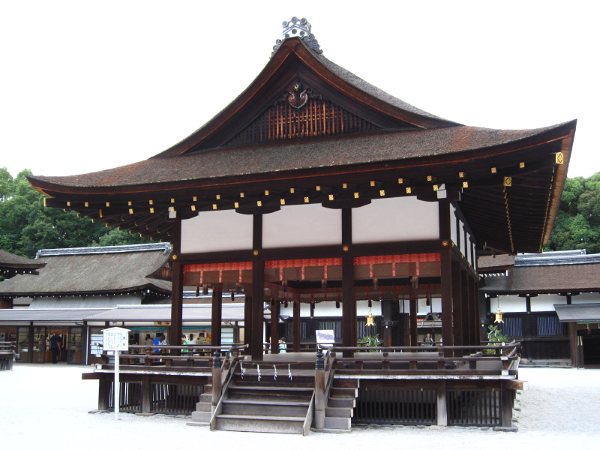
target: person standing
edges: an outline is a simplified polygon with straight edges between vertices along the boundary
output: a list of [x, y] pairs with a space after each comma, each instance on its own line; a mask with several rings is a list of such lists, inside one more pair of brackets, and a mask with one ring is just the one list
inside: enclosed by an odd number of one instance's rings
[[59, 358], [60, 354], [61, 346], [60, 347], [61, 341], [61, 340], [58, 335], [54, 332], [51, 337], [50, 340], [50, 348], [52, 355], [52, 364], [56, 364]]

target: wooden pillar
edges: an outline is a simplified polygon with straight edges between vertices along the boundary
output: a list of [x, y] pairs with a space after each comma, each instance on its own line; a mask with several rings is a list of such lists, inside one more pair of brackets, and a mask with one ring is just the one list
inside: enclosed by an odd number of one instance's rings
[[29, 361], [27, 362], [33, 363], [34, 361], [34, 353], [33, 355], [34, 347], [34, 329], [33, 322], [30, 322], [29, 328], [28, 331], [28, 347]]
[[151, 382], [150, 375], [143, 375], [141, 385], [141, 401], [142, 413], [147, 414], [151, 413], [152, 405], [152, 386]]
[[531, 296], [530, 294], [526, 294], [525, 296], [526, 302], [526, 313], [529, 314], [531, 313]]
[[403, 345], [399, 331], [400, 329], [400, 316], [399, 301], [395, 299], [393, 300], [383, 300], [381, 305], [382, 309], [383, 323], [384, 328], [383, 332], [384, 346], [388, 347], [400, 345]]
[[418, 344], [417, 322], [418, 302], [418, 298], [416, 288], [415, 290], [411, 285], [410, 290], [410, 315], [409, 319], [410, 323], [410, 338], [411, 346], [417, 346]]
[[[181, 219], [177, 219], [173, 229], [174, 235], [172, 244], [173, 246], [173, 251], [171, 256], [172, 268], [171, 319], [171, 323], [169, 331], [169, 343], [172, 345], [179, 345], [182, 332], [182, 319], [183, 297], [183, 285], [184, 265], [179, 261], [181, 246]], [[180, 354], [177, 350], [174, 354]]]
[[99, 379], [98, 402], [98, 410], [104, 411], [109, 409], [109, 402], [110, 388], [113, 378], [112, 374], [101, 374]]
[[279, 354], [279, 340], [280, 336], [279, 329], [280, 303], [278, 299], [273, 298], [271, 302], [271, 353], [275, 354]]
[[446, 382], [442, 381], [437, 384], [437, 426], [447, 426], [447, 409], [446, 386]]
[[452, 287], [453, 283], [452, 272], [452, 247], [450, 227], [450, 205], [448, 199], [439, 199], [439, 212], [440, 252], [441, 280], [442, 325], [442, 332], [443, 344], [447, 346], [454, 344], [453, 333], [453, 316]]
[[252, 294], [252, 330], [250, 346], [250, 353], [254, 361], [261, 361], [263, 358], [263, 334], [264, 312], [264, 260], [262, 254], [262, 214], [254, 214], [253, 219], [253, 271], [252, 275], [253, 279]]
[[248, 346], [246, 352], [248, 354], [250, 354], [250, 349], [252, 329], [252, 296], [247, 293], [251, 290], [250, 286], [245, 286], [245, 294], [246, 292], [244, 303], [244, 344]]
[[343, 208], [342, 211], [342, 304], [342, 342], [343, 346], [351, 347], [356, 346], [356, 303], [354, 293], [354, 269], [352, 251], [352, 208]]
[[462, 320], [461, 287], [461, 272], [458, 261], [453, 256], [451, 265], [452, 269], [452, 319], [453, 325], [452, 330], [454, 342], [454, 345], [463, 345], [462, 336]]
[[211, 320], [211, 345], [216, 346], [221, 346], [222, 314], [222, 292], [223, 288], [222, 284], [214, 284], [212, 293]]
[[577, 322], [568, 322], [569, 346], [572, 366], [577, 368], [582, 366], [579, 356], [580, 355], [579, 348], [579, 337], [577, 334]]
[[221, 397], [222, 391], [222, 363], [220, 355], [216, 351], [213, 356], [211, 384], [212, 384], [211, 398], [211, 412], [215, 413], [214, 412], [219, 401]]
[[88, 339], [89, 329], [87, 321], [83, 321], [83, 324], [81, 328], [82, 332], [81, 337], [81, 359], [80, 364], [87, 365], [89, 361], [89, 354], [88, 349], [89, 351]]
[[327, 380], [327, 374], [323, 367], [318, 367], [315, 371], [315, 394], [314, 427], [319, 430], [325, 428], [325, 418], [326, 414], [327, 400], [325, 392]]
[[506, 383], [502, 383], [501, 388], [501, 403], [502, 407], [501, 416], [501, 426], [507, 428], [512, 427], [512, 418], [513, 400], [513, 395], [514, 391], [508, 388]]
[[474, 326], [473, 317], [473, 306], [471, 294], [471, 278], [469, 270], [465, 268], [463, 279], [463, 286], [462, 290], [463, 294], [464, 309], [463, 313], [464, 319], [464, 330], [463, 339], [464, 345], [473, 345], [472, 338], [473, 334], [472, 331]]
[[470, 280], [469, 289], [470, 301], [472, 309], [472, 327], [471, 334], [471, 345], [480, 345], [480, 322], [479, 303], [477, 275], [472, 275]]
[[293, 337], [293, 347], [295, 352], [299, 352], [301, 343], [301, 307], [299, 296], [295, 293], [293, 301], [293, 325], [292, 329]]

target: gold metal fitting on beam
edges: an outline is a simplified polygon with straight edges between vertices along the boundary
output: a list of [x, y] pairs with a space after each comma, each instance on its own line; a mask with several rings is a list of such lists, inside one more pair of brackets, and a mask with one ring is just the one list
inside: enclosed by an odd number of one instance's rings
[[560, 165], [564, 164], [564, 154], [561, 152], [556, 152], [555, 155], [555, 164]]

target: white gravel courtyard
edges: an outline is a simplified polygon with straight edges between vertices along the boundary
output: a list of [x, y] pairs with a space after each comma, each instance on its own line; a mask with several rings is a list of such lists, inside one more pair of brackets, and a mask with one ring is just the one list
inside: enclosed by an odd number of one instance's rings
[[89, 414], [97, 405], [97, 381], [82, 381], [81, 374], [92, 369], [83, 366], [17, 364], [12, 371], [0, 371], [0, 446], [1, 450], [18, 449], [124, 449], [163, 450], [238, 447], [253, 449], [285, 448], [285, 450], [314, 448], [337, 449], [434, 449], [440, 447], [448, 449], [523, 448], [564, 449], [570, 447], [598, 448], [600, 444], [600, 370], [557, 368], [521, 368], [520, 379], [527, 380], [528, 389], [518, 396], [521, 410], [517, 415], [518, 432], [495, 432], [490, 429], [443, 427], [378, 427], [356, 428], [350, 433], [339, 434], [311, 433], [307, 436], [222, 432], [210, 432], [207, 428], [186, 426], [187, 419], [160, 415], [145, 417], [122, 413], [116, 422], [112, 413]]

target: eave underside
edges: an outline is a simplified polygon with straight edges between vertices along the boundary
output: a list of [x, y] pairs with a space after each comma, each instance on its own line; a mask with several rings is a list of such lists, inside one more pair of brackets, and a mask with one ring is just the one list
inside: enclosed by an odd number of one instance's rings
[[[481, 150], [456, 155], [320, 168], [217, 179], [188, 181], [108, 188], [76, 188], [39, 183], [37, 187], [50, 196], [46, 205], [74, 210], [85, 216], [156, 239], [172, 240], [176, 219], [190, 218], [202, 211], [233, 209], [248, 214], [273, 212], [283, 205], [319, 203], [332, 208], [359, 207], [377, 198], [414, 195], [423, 200], [435, 201], [439, 190], [444, 188], [455, 198], [459, 198], [459, 206], [476, 237], [478, 246], [510, 253], [540, 251], [552, 223], [561, 190], [556, 187], [564, 182], [570, 149], [569, 139], [556, 139], [526, 148], [513, 147], [492, 153]], [[556, 153], [562, 153], [564, 160], [562, 165], [556, 163]]]

